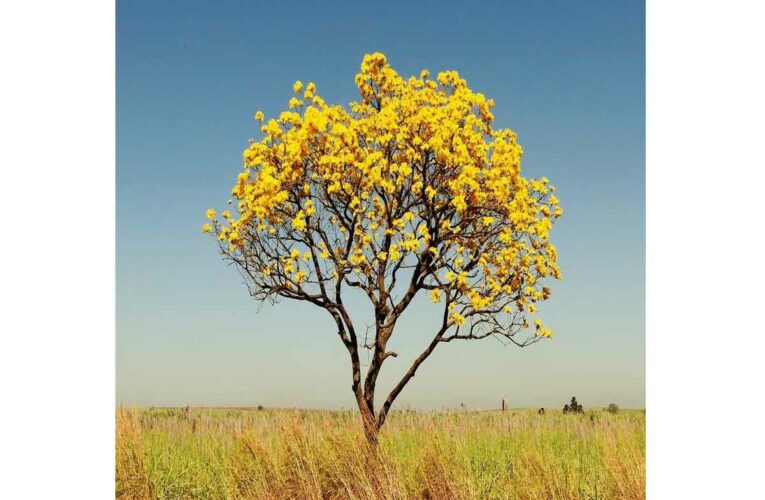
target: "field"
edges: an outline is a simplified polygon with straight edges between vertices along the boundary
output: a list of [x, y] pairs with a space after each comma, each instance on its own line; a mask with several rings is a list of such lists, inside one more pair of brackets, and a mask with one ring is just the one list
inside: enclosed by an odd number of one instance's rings
[[581, 415], [565, 415], [559, 410], [548, 410], [544, 416], [531, 409], [488, 412], [392, 412], [382, 432], [379, 451], [370, 450], [361, 432], [357, 413], [347, 411], [227, 409], [175, 408], [136, 409], [117, 409], [116, 498], [196, 499], [253, 498], [337, 499], [341, 498], [512, 499], [632, 499], [645, 497], [645, 411], [625, 409], [614, 415], [598, 408]]

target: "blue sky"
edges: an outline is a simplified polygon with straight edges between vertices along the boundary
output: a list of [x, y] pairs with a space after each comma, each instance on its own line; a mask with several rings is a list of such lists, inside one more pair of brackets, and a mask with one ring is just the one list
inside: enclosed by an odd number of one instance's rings
[[[350, 366], [328, 315], [310, 304], [287, 302], [259, 307], [249, 298], [239, 276], [222, 262], [214, 242], [199, 232], [207, 207], [223, 207], [241, 165], [241, 151], [259, 132], [252, 115], [258, 109], [271, 116], [286, 108], [294, 80], [313, 81], [327, 102], [346, 104], [358, 97], [352, 81], [364, 53], [382, 51], [401, 74], [457, 69], [473, 90], [495, 98], [495, 126], [514, 128], [525, 151], [523, 170], [527, 176], [546, 175], [556, 185], [565, 214], [553, 231], [564, 279], [552, 284], [552, 298], [540, 307], [542, 319], [554, 330], [554, 338], [521, 350], [490, 340], [440, 345], [396, 402], [398, 408], [497, 407], [502, 397], [515, 406], [561, 406], [573, 395], [587, 407], [615, 402], [624, 407], [645, 406], [645, 343], [644, 4], [631, 1], [575, 2], [316, 2], [153, 2], [117, 1], [117, 402], [133, 405], [249, 405], [351, 408]], [[386, 362], [377, 387], [388, 389], [425, 345], [434, 327], [432, 304], [425, 296], [403, 317], [390, 346], [401, 355]]]

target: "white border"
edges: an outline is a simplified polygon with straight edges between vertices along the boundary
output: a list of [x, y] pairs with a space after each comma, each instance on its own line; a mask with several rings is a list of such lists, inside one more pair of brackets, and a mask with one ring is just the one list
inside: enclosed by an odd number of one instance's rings
[[647, 7], [647, 337], [648, 492], [650, 498], [761, 498], [760, 476], [765, 448], [763, 417], [763, 310], [762, 223], [764, 106], [763, 52], [763, 11], [760, 2], [650, 1]]
[[3, 217], [0, 263], [2, 342], [0, 349], [0, 452], [3, 470], [0, 494], [3, 498], [111, 498], [114, 494], [114, 469], [115, 169], [115, 129], [114, 2], [94, 1], [3, 2], [0, 7], [0, 58], [3, 75], [0, 79], [0, 119], [2, 123], [0, 199]]

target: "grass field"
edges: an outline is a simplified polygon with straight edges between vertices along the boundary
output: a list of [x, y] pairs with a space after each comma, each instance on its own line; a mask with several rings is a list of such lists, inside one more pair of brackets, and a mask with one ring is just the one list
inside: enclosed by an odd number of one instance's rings
[[520, 499], [632, 499], [645, 497], [645, 411], [625, 409], [614, 415], [597, 408], [582, 415], [565, 415], [558, 409], [539, 416], [534, 410], [510, 410], [503, 412], [392, 412], [381, 434], [381, 443], [377, 454], [367, 446], [356, 412], [344, 411], [228, 409], [122, 409], [117, 409], [116, 498], [203, 499], [244, 498], [333, 499], [337, 498]]

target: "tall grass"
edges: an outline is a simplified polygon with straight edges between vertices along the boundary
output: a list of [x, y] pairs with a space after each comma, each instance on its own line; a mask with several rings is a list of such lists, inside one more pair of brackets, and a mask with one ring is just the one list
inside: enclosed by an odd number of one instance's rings
[[645, 497], [645, 412], [627, 410], [614, 415], [597, 409], [578, 416], [551, 411], [542, 416], [531, 410], [512, 410], [504, 412], [444, 412], [440, 413], [392, 412], [382, 432], [378, 451], [368, 448], [356, 412], [324, 411], [223, 409], [119, 409], [117, 413], [117, 497], [171, 499], [278, 498], [331, 499], [423, 498], [432, 499], [629, 499]]

